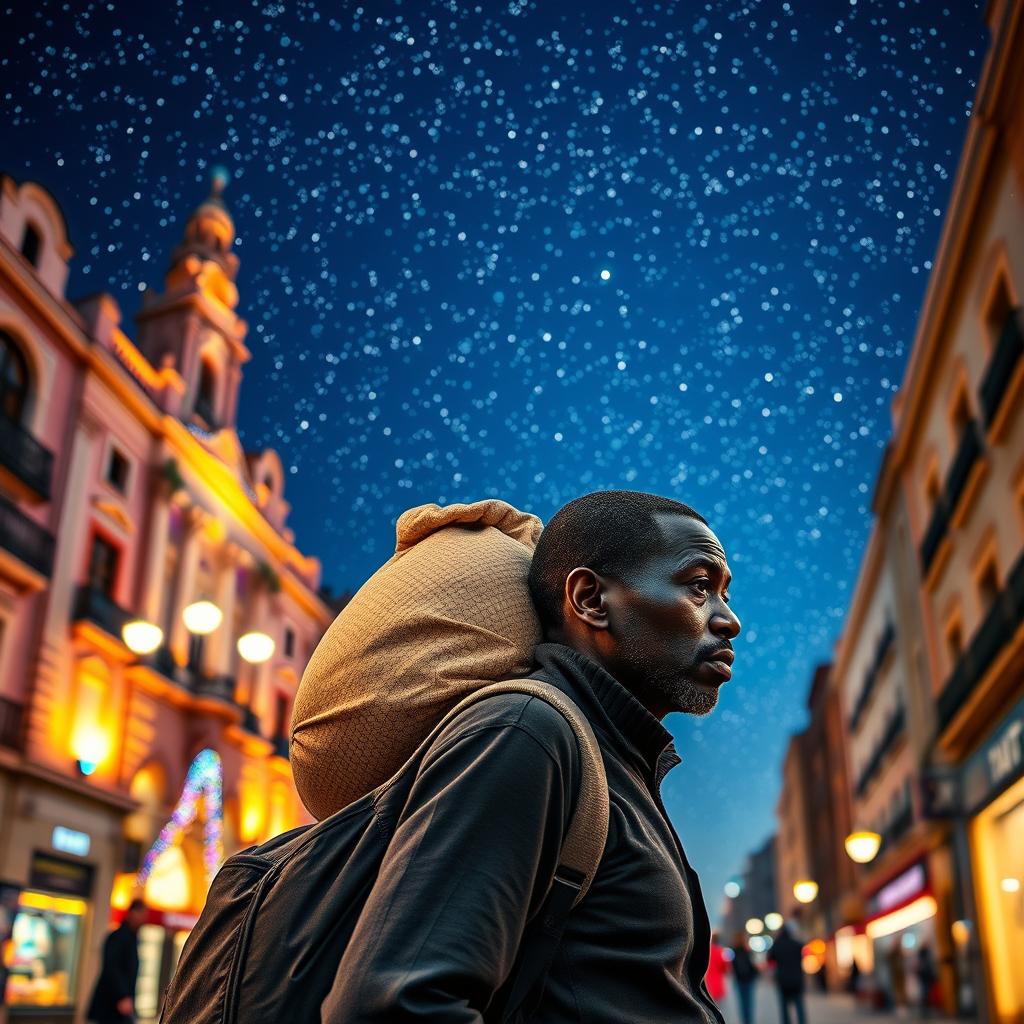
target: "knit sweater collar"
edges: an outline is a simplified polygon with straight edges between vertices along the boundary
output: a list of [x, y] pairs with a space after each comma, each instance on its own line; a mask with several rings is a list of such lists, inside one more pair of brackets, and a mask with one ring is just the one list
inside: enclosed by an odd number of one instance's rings
[[564, 644], [552, 642], [543, 642], [535, 648], [534, 658], [537, 665], [581, 688], [584, 696], [593, 695], [583, 708], [595, 729], [617, 739], [654, 778], [658, 786], [668, 770], [680, 763], [669, 732], [655, 716], [628, 690], [601, 665], [589, 657]]

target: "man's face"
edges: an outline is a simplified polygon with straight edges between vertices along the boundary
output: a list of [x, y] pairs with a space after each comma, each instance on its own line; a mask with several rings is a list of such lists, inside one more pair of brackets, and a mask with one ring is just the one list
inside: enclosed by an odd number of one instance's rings
[[720, 686], [731, 677], [732, 640], [740, 632], [740, 622], [727, 603], [731, 576], [724, 549], [713, 532], [703, 523], [676, 513], [658, 512], [653, 516], [664, 538], [660, 551], [652, 554], [646, 563], [637, 567], [628, 584], [602, 577], [607, 613], [607, 630], [595, 638], [607, 669], [658, 717], [674, 710], [704, 716], [716, 706]]

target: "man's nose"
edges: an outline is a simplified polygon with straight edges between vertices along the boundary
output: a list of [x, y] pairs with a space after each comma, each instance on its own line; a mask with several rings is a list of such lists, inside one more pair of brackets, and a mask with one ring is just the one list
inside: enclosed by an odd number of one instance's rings
[[740, 620], [728, 605], [721, 603], [713, 615], [709, 625], [712, 632], [718, 637], [731, 640], [738, 635], [741, 630]]

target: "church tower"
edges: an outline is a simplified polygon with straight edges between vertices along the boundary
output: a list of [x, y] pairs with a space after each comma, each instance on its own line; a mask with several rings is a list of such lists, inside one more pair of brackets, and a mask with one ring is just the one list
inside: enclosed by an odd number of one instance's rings
[[252, 357], [244, 342], [248, 325], [234, 312], [239, 298], [235, 281], [240, 260], [232, 250], [236, 229], [222, 198], [229, 174], [218, 167], [212, 173], [210, 195], [191, 213], [182, 239], [172, 254], [163, 294], [146, 293], [137, 321], [139, 328], [139, 347], [154, 366], [175, 368], [186, 385], [178, 408], [168, 411], [210, 433], [235, 426], [242, 365]]

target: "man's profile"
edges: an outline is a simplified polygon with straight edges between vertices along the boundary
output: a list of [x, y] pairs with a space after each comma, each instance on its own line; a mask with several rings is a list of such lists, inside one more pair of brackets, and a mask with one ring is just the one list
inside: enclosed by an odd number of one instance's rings
[[[670, 499], [636, 491], [604, 491], [582, 496], [561, 509], [545, 527], [533, 556], [528, 585], [544, 631], [532, 675], [559, 688], [579, 706], [594, 728], [605, 764], [611, 805], [606, 850], [591, 888], [570, 916], [531, 1019], [548, 1022], [723, 1022], [704, 982], [711, 930], [699, 885], [660, 799], [660, 783], [679, 759], [661, 719], [671, 711], [705, 715], [716, 705], [720, 686], [729, 679], [739, 621], [728, 605], [731, 576], [724, 548], [706, 523], [692, 508]], [[457, 717], [437, 737], [422, 762], [322, 1012], [322, 1019], [352, 1022], [481, 1021], [492, 1017], [520, 952], [528, 926], [549, 888], [580, 783], [580, 757], [571, 728], [548, 704], [527, 694], [490, 696]]]

